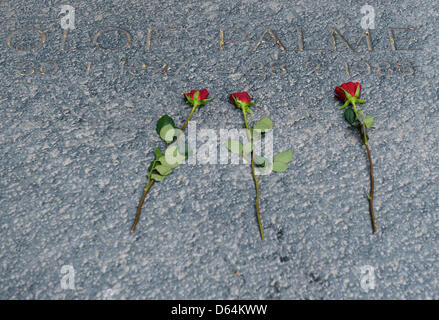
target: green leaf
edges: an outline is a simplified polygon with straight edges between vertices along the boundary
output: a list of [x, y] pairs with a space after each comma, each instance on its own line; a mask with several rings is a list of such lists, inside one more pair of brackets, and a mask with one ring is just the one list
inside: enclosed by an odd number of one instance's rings
[[243, 155], [247, 155], [248, 154], [253, 150], [253, 146], [254, 146], [250, 141], [248, 144], [247, 142], [244, 146], [243, 144]]
[[269, 162], [267, 158], [257, 155], [255, 155], [255, 158], [254, 158], [256, 166], [263, 168], [267, 166]]
[[273, 129], [273, 124], [272, 120], [268, 117], [265, 117], [263, 118], [257, 122], [256, 123], [253, 127], [253, 129], [258, 130], [262, 131], [260, 132], [265, 132], [270, 130]]
[[152, 175], [151, 173], [151, 179], [152, 179], [158, 182], [162, 181], [165, 177], [166, 176], [162, 176], [158, 174], [153, 173]]
[[293, 153], [293, 151], [291, 150], [287, 150], [282, 152], [281, 152], [274, 156], [273, 161], [274, 162], [281, 162], [285, 164], [286, 164], [291, 161], [292, 161]]
[[374, 120], [372, 116], [368, 115], [366, 115], [366, 117], [364, 119], [364, 123], [367, 129], [371, 128], [373, 126]]
[[166, 157], [164, 156], [163, 156], [158, 159], [161, 164], [172, 169], [173, 169], [179, 166], [179, 163], [170, 164], [166, 161]]
[[349, 107], [349, 108], [346, 109], [344, 113], [344, 116], [346, 120], [349, 124], [354, 125], [354, 124], [356, 120], [355, 114], [353, 109]]
[[160, 137], [165, 141], [169, 143], [173, 141], [175, 132], [174, 127], [170, 124], [166, 124], [168, 125], [163, 126], [161, 130], [160, 131]]
[[282, 162], [278, 162], [274, 161], [273, 164], [273, 166], [272, 171], [279, 172], [284, 172], [289, 168], [288, 165]]
[[165, 151], [166, 161], [167, 163], [172, 162], [172, 165], [179, 165], [185, 162], [185, 157], [178, 152], [178, 148], [176, 144], [174, 143], [173, 142]]
[[174, 121], [171, 117], [167, 115], [163, 115], [157, 122], [156, 129], [157, 133], [160, 135], [161, 130], [164, 126], [169, 125], [173, 126], [171, 127], [175, 127], [175, 125]]
[[158, 165], [157, 161], [153, 161], [149, 166], [148, 168], [148, 172], [149, 172], [153, 169]]
[[227, 147], [230, 151], [236, 154], [243, 155], [243, 146], [241, 142], [234, 140], [229, 138], [228, 140]]
[[169, 167], [162, 164], [161, 164], [157, 166], [156, 166], [155, 170], [157, 170], [160, 174], [164, 176], [169, 174], [172, 173], [172, 169]]
[[155, 149], [154, 147], [154, 154], [156, 159], [158, 159], [163, 156], [163, 154], [160, 149], [161, 148], [156, 147]]

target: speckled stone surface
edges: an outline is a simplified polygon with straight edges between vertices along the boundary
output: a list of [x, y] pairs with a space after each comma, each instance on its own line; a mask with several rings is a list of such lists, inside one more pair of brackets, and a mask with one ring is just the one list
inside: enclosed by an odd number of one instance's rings
[[[371, 30], [373, 50], [369, 52], [364, 38], [352, 53], [337, 36], [337, 52], [333, 47], [331, 32], [335, 27], [354, 48], [361, 34], [361, 4], [356, 1], [169, 1], [111, 0], [29, 1], [0, 1], [0, 298], [5, 299], [362, 299], [439, 299], [438, 231], [439, 227], [439, 114], [438, 107], [439, 3], [435, 1], [368, 1], [375, 9], [375, 29]], [[154, 130], [157, 118], [166, 112], [181, 125], [190, 111], [180, 94], [186, 90], [207, 87], [214, 99], [194, 115], [198, 129], [239, 128], [242, 124], [241, 114], [228, 102], [228, 93], [246, 90], [259, 102], [249, 121], [269, 115], [275, 123], [274, 150], [294, 149], [294, 158], [288, 172], [261, 177], [261, 213], [267, 241], [260, 241], [253, 204], [254, 188], [248, 165], [185, 165], [151, 189], [136, 233], [128, 232], [146, 181], [146, 169], [152, 158], [152, 149], [162, 142]], [[333, 87], [347, 81], [363, 82], [364, 109], [375, 117], [376, 129], [369, 136], [375, 166], [377, 235], [372, 235], [366, 196], [369, 184], [367, 155], [356, 133], [349, 129], [333, 96]], [[75, 29], [69, 33], [61, 51], [63, 36], [58, 14], [62, 3], [76, 8]], [[66, 265], [74, 266], [75, 289], [63, 289], [61, 268]], [[363, 266], [374, 267], [375, 287], [366, 291], [361, 284]], [[270, 28], [286, 51], [282, 51], [267, 32], [258, 47], [258, 40]], [[397, 50], [392, 50], [389, 31], [393, 26], [405, 29], [393, 30]], [[302, 30], [304, 52], [299, 50], [298, 29]], [[47, 38], [43, 46], [37, 47], [42, 35], [35, 30], [41, 30]], [[221, 29], [225, 40], [221, 51]]]

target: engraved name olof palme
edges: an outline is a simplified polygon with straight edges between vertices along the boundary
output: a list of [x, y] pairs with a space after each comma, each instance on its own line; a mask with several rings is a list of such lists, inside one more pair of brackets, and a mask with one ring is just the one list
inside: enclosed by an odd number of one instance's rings
[[[358, 40], [349, 42], [346, 35], [342, 33], [336, 28], [328, 29], [327, 35], [332, 39], [332, 48], [311, 48], [307, 46], [302, 28], [298, 28], [294, 31], [287, 33], [289, 38], [280, 39], [277, 34], [276, 30], [269, 28], [251, 38], [246, 30], [238, 28], [232, 29], [220, 28], [216, 39], [212, 39], [205, 41], [210, 43], [216, 41], [219, 52], [224, 52], [238, 46], [252, 52], [256, 52], [264, 47], [270, 47], [283, 53], [303, 54], [307, 52], [347, 52], [356, 53], [363, 42], [367, 52], [372, 53], [375, 49], [371, 31], [360, 29], [358, 38], [358, 29], [352, 32], [357, 34]], [[176, 28], [147, 28], [145, 37], [136, 40], [144, 44], [144, 52], [149, 53], [166, 48], [178, 52], [177, 41], [188, 41], [183, 36], [183, 31]], [[92, 46], [108, 51], [125, 50], [129, 48], [135, 39], [129, 30], [121, 27], [108, 27], [97, 31], [91, 42]], [[7, 38], [7, 44], [11, 49], [22, 52], [37, 50], [45, 46], [48, 36], [42, 29], [27, 29], [11, 32]], [[411, 26], [406, 27], [390, 27], [386, 29], [389, 46], [383, 49], [389, 48], [390, 52], [401, 51], [413, 51], [422, 49], [410, 47], [416, 41], [415, 34], [418, 28]], [[24, 48], [15, 43], [14, 38], [20, 33], [33, 33], [41, 39], [34, 45], [28, 48]], [[103, 43], [102, 39], [105, 33], [116, 32], [122, 35], [124, 39], [118, 47], [111, 47]], [[59, 51], [66, 51], [68, 47], [69, 35], [76, 30], [65, 29], [61, 34], [59, 45]], [[136, 61], [141, 72], [145, 71], [146, 63]], [[125, 70], [126, 61], [121, 61], [121, 74]], [[286, 47], [285, 42], [296, 44], [294, 48]], [[54, 61], [53, 74], [60, 68]], [[345, 64], [346, 73], [350, 75], [349, 65]], [[91, 62], [87, 62], [87, 74], [91, 68]], [[365, 69], [370, 69], [370, 65], [364, 61]], [[170, 67], [164, 63], [161, 68], [165, 70]], [[135, 68], [135, 61], [129, 67]], [[71, 51], [77, 51], [77, 47], [73, 47]], [[410, 36], [400, 34], [410, 33]], [[324, 38], [324, 34], [318, 35]], [[186, 63], [180, 63], [180, 67]], [[409, 76], [414, 72], [410, 71]]]

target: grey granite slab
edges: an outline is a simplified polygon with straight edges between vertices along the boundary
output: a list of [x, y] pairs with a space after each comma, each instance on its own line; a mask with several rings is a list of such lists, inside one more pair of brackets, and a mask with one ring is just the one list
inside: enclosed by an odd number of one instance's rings
[[[369, 51], [364, 37], [356, 48], [361, 33], [362, 3], [355, 1], [169, 1], [111, 0], [27, 1], [0, 1], [0, 299], [342, 299], [439, 299], [438, 231], [439, 227], [438, 49], [438, 1], [367, 1], [375, 10], [375, 28], [371, 32], [373, 51]], [[154, 129], [157, 118], [166, 112], [182, 125], [189, 111], [181, 92], [207, 87], [214, 99], [194, 115], [198, 129], [238, 129], [242, 124], [241, 114], [227, 100], [231, 92], [246, 90], [259, 102], [249, 121], [269, 115], [275, 123], [274, 150], [294, 149], [294, 158], [288, 172], [261, 177], [261, 213], [267, 241], [260, 241], [253, 205], [254, 189], [248, 165], [185, 165], [151, 189], [136, 233], [128, 233], [146, 180], [146, 169], [152, 158], [152, 149], [161, 143]], [[376, 182], [375, 208], [379, 234], [372, 236], [366, 195], [369, 183], [367, 156], [355, 132], [349, 129], [333, 96], [333, 87], [347, 81], [360, 81], [363, 85], [364, 109], [375, 117], [376, 129], [370, 135]], [[75, 26], [64, 42], [59, 13], [61, 3], [75, 7]], [[62, 266], [73, 266], [75, 289], [62, 287]], [[352, 52], [336, 34], [337, 51], [333, 47], [332, 32], [335, 28], [355, 48]], [[364, 288], [366, 266], [371, 266], [376, 286]], [[267, 29], [271, 30], [283, 47], [277, 46]], [[393, 51], [389, 27], [396, 42]]]

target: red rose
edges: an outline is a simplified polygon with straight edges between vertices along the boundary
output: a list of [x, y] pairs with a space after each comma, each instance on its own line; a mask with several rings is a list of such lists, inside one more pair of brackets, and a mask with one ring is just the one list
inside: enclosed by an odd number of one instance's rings
[[[203, 89], [201, 90], [192, 90], [188, 93], [184, 93], [184, 95], [189, 103], [194, 107], [201, 106], [205, 104], [212, 99], [207, 97], [209, 97], [209, 93], [207, 89]], [[197, 97], [196, 101], [195, 99], [196, 95]]]
[[209, 93], [207, 89], [203, 89], [201, 90], [192, 90], [188, 93], [185, 94], [185, 96], [189, 95], [191, 99], [194, 99], [194, 94], [197, 92], [199, 92], [198, 100], [200, 101], [208, 98], [209, 97]]
[[235, 99], [241, 102], [248, 103], [250, 103], [252, 99], [251, 98], [249, 94], [247, 92], [243, 91], [244, 92], [239, 92], [231, 94], [230, 97], [230, 101], [235, 104]]
[[348, 99], [345, 94], [345, 93], [341, 88], [345, 90], [353, 97], [355, 96], [357, 88], [359, 87], [359, 92], [357, 98], [361, 97], [360, 96], [361, 90], [361, 84], [357, 82], [346, 82], [348, 83], [344, 83], [340, 86], [336, 87], [334, 91], [335, 95], [335, 97], [343, 102], [344, 102]]

